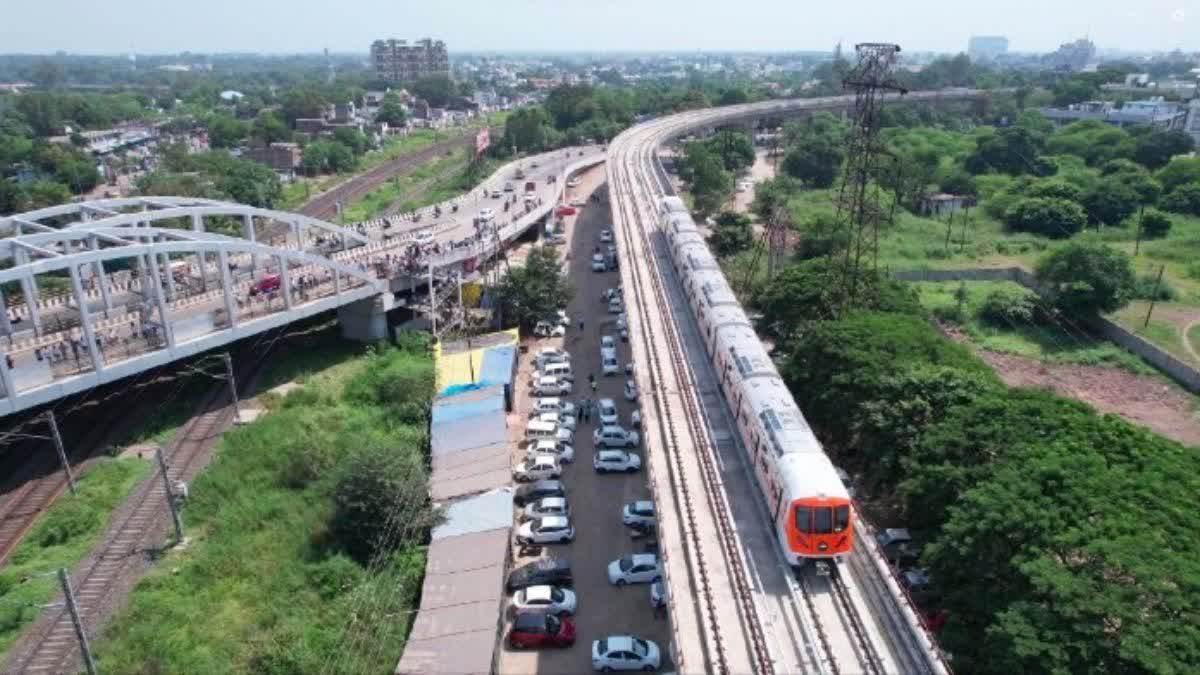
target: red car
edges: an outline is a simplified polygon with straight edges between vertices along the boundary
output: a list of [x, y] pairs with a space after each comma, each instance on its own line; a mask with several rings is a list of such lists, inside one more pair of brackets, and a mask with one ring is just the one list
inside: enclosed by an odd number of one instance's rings
[[250, 289], [250, 295], [253, 296], [264, 293], [268, 293], [277, 290], [281, 287], [281, 280], [279, 276], [275, 275], [268, 275], [253, 284]]
[[555, 211], [555, 215], [560, 216], [568, 216], [575, 215], [578, 210], [574, 207], [563, 205], [558, 207]]
[[549, 647], [569, 647], [575, 643], [576, 630], [572, 620], [538, 612], [526, 612], [515, 616], [508, 638], [509, 645], [515, 649]]

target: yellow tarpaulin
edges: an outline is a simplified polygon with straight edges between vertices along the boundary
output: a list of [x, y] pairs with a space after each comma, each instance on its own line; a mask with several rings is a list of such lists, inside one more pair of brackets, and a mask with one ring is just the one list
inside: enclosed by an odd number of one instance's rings
[[[477, 382], [480, 375], [484, 353], [491, 348], [517, 343], [519, 335], [517, 328], [472, 339], [472, 342], [482, 346], [470, 350], [464, 349], [444, 354], [442, 342], [435, 345], [435, 359], [437, 374], [437, 390], [442, 391], [448, 387]], [[462, 345], [460, 341], [455, 345]]]

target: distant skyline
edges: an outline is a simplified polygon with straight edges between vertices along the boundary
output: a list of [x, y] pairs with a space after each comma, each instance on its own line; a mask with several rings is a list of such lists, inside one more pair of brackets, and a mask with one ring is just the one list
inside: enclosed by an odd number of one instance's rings
[[1114, 1], [1012, 0], [985, 4], [952, 0], [863, 1], [809, 6], [796, 0], [513, 0], [502, 2], [459, 0], [382, 2], [375, 0], [211, 0], [199, 4], [165, 0], [109, 0], [105, 2], [47, 0], [31, 3], [10, 0], [0, 23], [0, 52], [97, 54], [205, 52], [253, 52], [286, 53], [330, 51], [366, 53], [373, 38], [444, 39], [452, 54], [471, 51], [743, 51], [830, 50], [836, 42], [889, 41], [911, 51], [964, 52], [970, 35], [1003, 35], [1009, 39], [1011, 52], [1043, 52], [1088, 35], [1099, 47], [1136, 51], [1200, 50], [1200, 5], [1194, 0], [1146, 0], [1136, 3]]

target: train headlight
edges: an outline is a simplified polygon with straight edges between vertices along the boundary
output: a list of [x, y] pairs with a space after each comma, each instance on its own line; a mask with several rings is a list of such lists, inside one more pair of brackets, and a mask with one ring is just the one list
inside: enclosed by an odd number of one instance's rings
[[829, 548], [827, 542], [820, 542], [817, 547], [819, 551], [825, 551]]

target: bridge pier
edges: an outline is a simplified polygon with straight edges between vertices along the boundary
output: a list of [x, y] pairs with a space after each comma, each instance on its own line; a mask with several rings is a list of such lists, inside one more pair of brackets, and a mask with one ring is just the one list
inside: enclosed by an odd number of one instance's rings
[[378, 295], [338, 307], [337, 314], [342, 337], [346, 339], [362, 342], [376, 342], [388, 339], [387, 305], [385, 295]]

